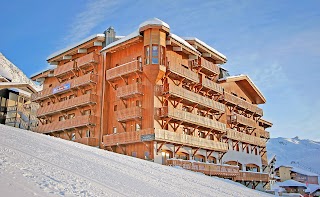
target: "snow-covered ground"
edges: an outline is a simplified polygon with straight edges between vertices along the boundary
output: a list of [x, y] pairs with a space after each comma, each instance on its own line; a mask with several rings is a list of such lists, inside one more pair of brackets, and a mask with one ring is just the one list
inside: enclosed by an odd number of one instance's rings
[[230, 181], [185, 170], [161, 165], [146, 161], [122, 155], [60, 139], [15, 128], [0, 125], [0, 186], [1, 196], [117, 196], [231, 196], [270, 196], [267, 194], [249, 189], [239, 184]]

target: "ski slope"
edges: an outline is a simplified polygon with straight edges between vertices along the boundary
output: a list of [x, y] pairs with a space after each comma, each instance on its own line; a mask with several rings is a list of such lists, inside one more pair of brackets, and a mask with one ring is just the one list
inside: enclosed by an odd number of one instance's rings
[[249, 189], [239, 184], [230, 181], [185, 170], [161, 165], [95, 148], [64, 140], [28, 131], [2, 125], [0, 125], [0, 186], [1, 196], [117, 196], [225, 196], [247, 197], [250, 196], [270, 196], [267, 194]]

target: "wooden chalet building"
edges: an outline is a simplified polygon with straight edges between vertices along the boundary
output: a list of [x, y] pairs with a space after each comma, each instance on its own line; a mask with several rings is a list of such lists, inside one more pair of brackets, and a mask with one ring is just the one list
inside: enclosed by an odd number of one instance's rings
[[166, 165], [177, 165], [189, 169], [232, 179], [253, 188], [268, 183], [269, 175], [263, 172], [267, 165], [266, 142], [270, 136], [266, 129], [273, 124], [263, 119], [263, 110], [257, 106], [266, 102], [266, 98], [247, 75], [231, 76], [220, 65], [228, 61], [225, 56], [199, 39], [191, 37], [182, 38], [170, 32], [169, 25], [158, 19], [151, 19], [143, 23], [132, 33], [124, 37], [117, 37], [112, 27], [101, 34], [96, 34], [72, 46], [57, 52], [47, 58], [49, 64], [54, 64], [58, 67], [33, 77], [34, 80], [43, 80], [45, 90], [33, 95], [33, 99], [42, 105], [37, 114], [42, 123], [36, 130], [43, 133], [116, 152]]

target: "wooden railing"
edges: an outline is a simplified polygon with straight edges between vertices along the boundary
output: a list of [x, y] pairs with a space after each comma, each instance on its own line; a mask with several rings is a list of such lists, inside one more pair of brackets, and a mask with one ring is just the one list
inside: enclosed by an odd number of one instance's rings
[[71, 61], [67, 63], [62, 65], [58, 66], [57, 67], [54, 71], [54, 76], [60, 76], [65, 74], [75, 69], [75, 62], [73, 61]]
[[132, 108], [127, 108], [116, 111], [116, 115], [117, 121], [122, 122], [123, 122], [136, 119], [141, 119], [142, 117], [142, 108], [140, 107], [130, 107]]
[[84, 56], [80, 57], [77, 60], [76, 58], [77, 66], [77, 67], [81, 68], [86, 66], [94, 64], [93, 65], [100, 63], [99, 62], [99, 57], [95, 52], [91, 52], [93, 53], [90, 53]]
[[202, 86], [209, 89], [214, 90], [212, 91], [216, 92], [220, 94], [223, 94], [223, 87], [220, 85], [210, 80], [205, 78], [206, 77], [203, 77], [202, 82]]
[[263, 138], [270, 139], [270, 133], [268, 131], [261, 129], [256, 129], [255, 131], [258, 137], [259, 136]]
[[244, 171], [240, 171], [238, 176], [235, 177], [235, 180], [238, 181], [257, 181], [268, 182], [269, 180], [269, 174], [265, 173], [254, 172]]
[[229, 139], [238, 140], [236, 141], [244, 142], [249, 144], [256, 145], [261, 147], [265, 147], [266, 145], [266, 141], [264, 139], [250, 135], [237, 131], [231, 129], [227, 129], [227, 132], [226, 137]]
[[161, 86], [158, 88], [156, 89], [160, 90], [160, 94], [164, 95], [166, 94], [170, 94], [177, 97], [185, 99], [181, 102], [183, 103], [189, 103], [198, 104], [198, 107], [202, 107], [206, 108], [213, 109], [218, 112], [223, 113], [225, 113], [225, 105], [216, 101], [193, 92], [173, 84], [166, 84], [165, 86]]
[[211, 129], [222, 132], [226, 132], [226, 125], [223, 123], [219, 122], [215, 120], [200, 116], [192, 113], [177, 109], [168, 107], [162, 107], [157, 110], [157, 116], [162, 117], [168, 117], [182, 121], [188, 124], [198, 125], [199, 126]]
[[116, 91], [116, 94], [118, 98], [129, 98], [136, 95], [143, 95], [143, 87], [141, 83], [133, 83], [135, 84], [125, 85], [127, 86], [118, 87]]
[[229, 115], [228, 118], [228, 123], [237, 124], [239, 124], [247, 126], [252, 128], [256, 128], [257, 124], [255, 120], [248, 118], [244, 116], [237, 114], [233, 114], [235, 115]]
[[61, 111], [73, 109], [74, 108], [83, 106], [91, 104], [97, 103], [97, 95], [91, 94], [86, 94], [78, 97], [77, 97], [67, 100], [55, 103], [48, 106], [42, 107], [38, 110], [37, 115], [39, 117], [45, 116], [46, 115], [50, 115], [61, 112]]
[[82, 137], [84, 138], [75, 139], [75, 143], [76, 142], [87, 145], [92, 146], [99, 146], [99, 142], [98, 138], [86, 137]]
[[173, 159], [168, 159], [166, 165], [171, 166], [178, 166], [184, 169], [203, 173], [207, 175], [219, 176], [220, 177], [234, 177], [239, 175], [239, 168], [238, 166], [226, 165], [207, 163], [201, 162], [196, 162], [187, 160]]
[[196, 83], [198, 83], [200, 82], [198, 74], [182, 66], [177, 64], [172, 64], [174, 65], [169, 65], [167, 68], [168, 72], [169, 70], [170, 72], [180, 76], [181, 77], [185, 78]]
[[137, 72], [142, 72], [142, 67], [139, 66], [139, 62], [136, 60], [129, 62], [118, 66], [110, 69], [106, 71], [106, 80], [114, 80], [122, 76], [124, 76]]
[[127, 132], [119, 133], [108, 135], [103, 136], [103, 142], [105, 146], [113, 146], [119, 144], [127, 144], [132, 143], [141, 142], [142, 140], [141, 136], [153, 134], [153, 136], [150, 136], [149, 141], [153, 141], [154, 140], [168, 142], [176, 144], [180, 144], [186, 146], [195, 147], [199, 147], [203, 149], [225, 152], [229, 149], [227, 143], [224, 143], [197, 137], [189, 135], [181, 134], [161, 129], [143, 129], [143, 130], [131, 132]]
[[208, 74], [209, 74], [209, 75], [213, 73], [213, 74], [217, 75], [221, 72], [220, 71], [219, 67], [215, 64], [201, 57], [201, 65], [203, 69], [202, 70], [203, 73]]
[[66, 84], [70, 83], [70, 88], [56, 93], [53, 92], [54, 88], [57, 88], [55, 87], [47, 88], [43, 90], [40, 92], [32, 94], [32, 100], [35, 101], [44, 99], [51, 96], [55, 94], [60, 94], [68, 90], [82, 86], [92, 83], [97, 83], [98, 79], [98, 76], [90, 73], [87, 74], [79, 77], [77, 77], [68, 81], [61, 85], [62, 87], [65, 83]]
[[263, 110], [260, 108], [242, 99], [231, 94], [227, 92], [224, 92], [224, 101], [225, 99], [228, 103], [232, 103], [233, 105], [237, 105], [239, 107], [247, 110], [251, 112], [253, 112], [257, 115], [262, 116], [263, 114]]
[[47, 133], [64, 130], [74, 128], [82, 127], [91, 125], [95, 125], [97, 121], [97, 119], [95, 116], [89, 115], [85, 115], [87, 116], [79, 116], [72, 119], [68, 119], [64, 121], [59, 121], [43, 125], [40, 125], [36, 128], [36, 132], [43, 133]]

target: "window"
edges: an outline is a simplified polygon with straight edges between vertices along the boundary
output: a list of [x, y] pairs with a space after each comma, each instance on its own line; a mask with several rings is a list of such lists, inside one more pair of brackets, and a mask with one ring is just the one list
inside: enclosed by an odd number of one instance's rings
[[137, 152], [132, 152], [131, 156], [132, 154], [132, 157], [137, 157]]
[[115, 90], [117, 90], [118, 86], [118, 84], [115, 84], [114, 87]]
[[114, 111], [117, 111], [117, 105], [114, 105]]
[[84, 110], [84, 111], [83, 115], [91, 115], [91, 110], [90, 109], [88, 110]]
[[52, 84], [49, 84], [49, 87], [52, 87]]
[[65, 119], [65, 117], [64, 116], [60, 116], [59, 119], [59, 121], [64, 121]]
[[146, 46], [145, 49], [145, 64], [149, 64], [150, 52], [149, 46]]
[[200, 138], [204, 138], [205, 137], [205, 133], [201, 131], [198, 131], [198, 135]]
[[75, 113], [71, 113], [73, 114], [68, 114], [68, 119], [72, 119], [75, 118]]
[[73, 94], [69, 96], [69, 99], [75, 98], [75, 95]]
[[139, 65], [140, 70], [142, 70], [142, 58], [140, 57], [136, 58], [138, 59]]
[[142, 104], [141, 100], [136, 100], [136, 105], [137, 107], [141, 107], [142, 105]]
[[114, 134], [117, 133], [117, 127], [113, 127], [113, 132]]
[[68, 100], [67, 99], [67, 97], [62, 97], [61, 99], [60, 97], [60, 102]]
[[136, 78], [136, 83], [141, 83], [142, 82], [141, 78], [137, 77], [139, 78]]
[[87, 130], [86, 133], [86, 137], [90, 137], [90, 130]]
[[84, 94], [90, 94], [91, 93], [91, 89], [87, 90], [86, 89]]
[[153, 45], [152, 48], [152, 64], [159, 64], [158, 51], [158, 46], [157, 45]]
[[135, 129], [136, 131], [140, 131], [141, 129], [141, 124], [137, 123], [135, 125]]
[[49, 106], [51, 103], [52, 102], [47, 102], [47, 106]]
[[144, 154], [145, 160], [150, 160], [150, 155], [148, 151], [145, 151]]
[[75, 133], [72, 133], [72, 137], [71, 139], [73, 142], [76, 138], [76, 137]]

